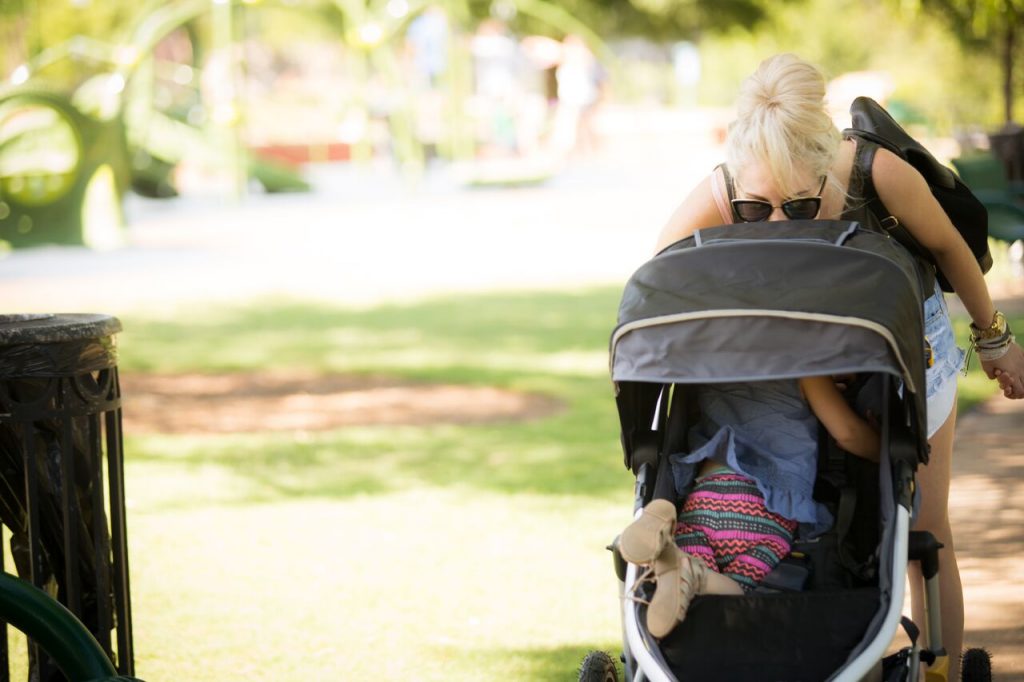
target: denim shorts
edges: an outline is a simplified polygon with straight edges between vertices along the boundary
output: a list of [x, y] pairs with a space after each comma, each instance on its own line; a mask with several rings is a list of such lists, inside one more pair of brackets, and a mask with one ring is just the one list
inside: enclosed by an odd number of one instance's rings
[[926, 369], [926, 386], [928, 433], [929, 439], [946, 422], [956, 402], [957, 376], [963, 364], [965, 352], [957, 346], [943, 293], [936, 282], [935, 293], [924, 302], [925, 335], [931, 346], [934, 360], [933, 366]]

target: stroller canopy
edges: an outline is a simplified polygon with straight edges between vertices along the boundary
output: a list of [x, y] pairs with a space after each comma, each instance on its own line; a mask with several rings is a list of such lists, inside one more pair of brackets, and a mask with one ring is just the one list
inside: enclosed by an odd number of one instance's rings
[[860, 372], [883, 372], [897, 376], [911, 395], [913, 427], [925, 424], [923, 298], [931, 293], [916, 260], [891, 238], [845, 221], [783, 221], [729, 225], [705, 230], [673, 244], [638, 269], [625, 286], [610, 350], [611, 375], [621, 392], [631, 382], [654, 384], [750, 381]]

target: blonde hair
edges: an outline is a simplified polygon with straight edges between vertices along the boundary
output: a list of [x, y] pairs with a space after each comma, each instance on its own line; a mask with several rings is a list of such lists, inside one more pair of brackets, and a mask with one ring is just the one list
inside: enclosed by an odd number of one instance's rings
[[726, 148], [727, 164], [732, 175], [752, 162], [765, 164], [783, 196], [791, 196], [807, 187], [796, 186], [801, 182], [800, 173], [812, 172], [816, 178], [828, 175], [838, 155], [841, 137], [825, 106], [825, 78], [818, 69], [795, 55], [786, 53], [763, 60], [756, 71], [744, 81], [736, 105], [737, 119], [730, 124]]

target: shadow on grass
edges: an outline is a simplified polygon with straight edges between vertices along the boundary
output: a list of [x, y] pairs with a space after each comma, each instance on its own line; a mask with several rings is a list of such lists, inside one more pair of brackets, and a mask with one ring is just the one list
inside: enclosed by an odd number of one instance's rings
[[[131, 462], [173, 467], [185, 473], [216, 466], [243, 484], [229, 496], [232, 502], [247, 503], [318, 497], [334, 499], [422, 487], [465, 487], [483, 491], [602, 497], [629, 486], [618, 443], [618, 424], [611, 396], [606, 394], [606, 408], [580, 410], [539, 422], [483, 426], [385, 427], [352, 428], [312, 435], [274, 434], [195, 437], [152, 436], [129, 438], [125, 445]], [[182, 499], [174, 503], [186, 506], [193, 500]]]
[[[595, 650], [602, 650], [609, 654], [616, 663], [621, 680], [622, 670], [619, 654], [621, 650], [621, 643], [611, 642], [593, 646], [566, 646], [550, 648], [470, 650], [457, 650], [442, 652], [445, 657], [455, 658], [472, 663], [478, 661], [477, 666], [481, 671], [489, 671], [488, 679], [527, 680], [534, 682], [564, 682], [577, 679], [580, 665], [588, 653]], [[490, 677], [498, 672], [501, 676]]]
[[243, 503], [314, 497], [335, 498], [423, 486], [461, 486], [502, 492], [602, 496], [627, 484], [618, 443], [618, 423], [611, 384], [607, 374], [607, 343], [615, 322], [619, 289], [602, 288], [578, 292], [534, 292], [447, 297], [411, 304], [352, 310], [308, 303], [273, 303], [214, 311], [170, 321], [126, 318], [120, 346], [122, 372], [211, 373], [273, 369], [308, 373], [363, 372], [450, 383], [481, 384], [544, 393], [568, 405], [566, 411], [542, 420], [474, 425], [352, 427], [318, 433], [260, 433], [218, 436], [126, 436], [130, 461], [172, 467], [184, 472], [214, 465], [242, 484], [228, 497]]
[[364, 310], [346, 309], [308, 302], [278, 301], [192, 313], [170, 321], [140, 317], [123, 319], [124, 331], [119, 337], [122, 371], [204, 372], [300, 368], [317, 371], [388, 371], [426, 378], [479, 378], [487, 381], [495, 369], [529, 371], [531, 358], [577, 352], [606, 353], [615, 322], [620, 289], [600, 288], [577, 292], [542, 292], [472, 295], [440, 298], [404, 305], [387, 305]]

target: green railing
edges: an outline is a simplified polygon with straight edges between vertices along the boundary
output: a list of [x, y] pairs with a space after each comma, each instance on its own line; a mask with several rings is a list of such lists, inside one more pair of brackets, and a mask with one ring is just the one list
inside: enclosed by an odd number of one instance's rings
[[4, 572], [0, 574], [0, 619], [22, 632], [49, 654], [70, 682], [127, 682], [136, 678], [119, 676], [115, 668], [95, 638], [73, 614], [43, 591], [16, 577]]

